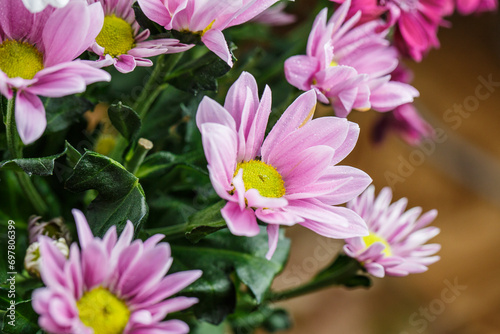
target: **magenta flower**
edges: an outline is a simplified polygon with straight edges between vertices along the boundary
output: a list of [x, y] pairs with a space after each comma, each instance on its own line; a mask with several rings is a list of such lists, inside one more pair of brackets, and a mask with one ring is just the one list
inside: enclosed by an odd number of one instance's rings
[[[374, 138], [375, 142], [379, 142], [383, 140], [388, 132], [394, 131], [397, 134], [410, 145], [419, 145], [423, 139], [434, 135], [434, 128], [424, 120], [412, 103], [409, 103], [399, 106], [391, 112], [383, 113], [374, 127]], [[411, 71], [400, 64], [391, 74], [392, 80], [405, 83], [410, 83], [413, 79], [413, 75]]]
[[231, 0], [171, 0], [167, 1], [159, 0], [137, 0], [145, 15], [151, 20], [159, 24], [169, 30], [173, 30], [185, 32], [191, 32], [201, 36], [201, 41], [213, 52], [231, 66], [233, 65], [231, 54], [222, 31], [227, 28], [247, 22], [268, 8], [279, 0], [241, 0], [237, 1]]
[[245, 71], [229, 90], [224, 107], [206, 96], [199, 105], [196, 121], [201, 133], [211, 181], [216, 193], [228, 202], [221, 212], [231, 232], [236, 235], [252, 237], [259, 233], [258, 219], [266, 224], [269, 237], [269, 251], [266, 258], [271, 258], [277, 246], [279, 226], [299, 224], [327, 237], [340, 238], [367, 235], [366, 225], [359, 216], [347, 208], [331, 206], [344, 203], [361, 193], [371, 181], [370, 176], [355, 168], [336, 165], [347, 156], [355, 146], [359, 133], [359, 126], [344, 119], [329, 116], [311, 121], [316, 105], [316, 94], [312, 91], [304, 93], [287, 109], [265, 139], [265, 131], [271, 108], [271, 91], [267, 86], [259, 102], [257, 83], [253, 77]]
[[389, 132], [394, 132], [397, 134], [410, 145], [416, 146], [420, 144], [423, 139], [433, 136], [434, 130], [431, 125], [424, 120], [413, 105], [414, 104], [406, 104], [396, 108], [395, 110], [389, 113], [384, 113], [375, 125], [374, 130], [374, 138], [375, 142], [381, 142]]
[[464, 15], [468, 15], [474, 13], [480, 13], [490, 11], [494, 11], [498, 9], [498, 0], [456, 0], [456, 9], [460, 14]]
[[197, 270], [180, 272], [165, 276], [172, 263], [169, 243], [157, 243], [165, 236], [156, 234], [143, 242], [139, 240], [132, 241], [134, 230], [132, 223], [128, 223], [118, 239], [115, 226], [109, 229], [103, 239], [94, 237], [83, 214], [77, 210], [73, 210], [79, 236], [81, 251], [75, 243], [71, 245], [69, 260], [55, 247], [51, 240], [44, 236], [39, 237], [42, 262], [41, 269], [41, 276], [46, 287], [35, 290], [32, 296], [32, 306], [39, 315], [39, 324], [42, 329], [53, 334], [77, 333], [84, 334], [189, 333], [189, 327], [184, 322], [177, 320], [162, 321], [167, 314], [185, 309], [198, 302], [197, 298], [177, 297], [165, 300], [189, 285], [201, 276], [201, 271]]
[[[358, 11], [362, 12], [361, 22], [366, 22], [374, 20], [379, 20], [382, 16], [387, 15], [387, 22], [385, 28], [395, 26], [394, 37], [394, 43], [403, 55], [410, 57], [416, 61], [421, 61], [423, 57], [430, 49], [439, 47], [439, 42], [437, 36], [437, 32], [440, 25], [444, 24], [443, 18], [447, 13], [447, 0], [388, 0], [384, 1], [372, 0], [352, 0], [352, 5], [348, 17], [354, 16]], [[342, 4], [346, 0], [331, 0]]]
[[396, 49], [389, 46], [389, 42], [385, 38], [387, 31], [378, 32], [379, 24], [374, 21], [355, 27], [361, 14], [357, 14], [345, 22], [351, 0], [347, 0], [335, 13], [327, 23], [327, 8], [321, 11], [314, 22], [312, 30], [309, 36], [306, 55], [294, 56], [285, 61], [285, 74], [289, 83], [302, 90], [314, 89], [318, 95], [318, 99], [324, 103], [331, 102], [336, 115], [340, 117], [345, 117], [354, 109], [363, 111], [371, 108], [383, 112], [391, 110], [402, 104], [412, 102], [414, 97], [418, 96], [418, 91], [408, 84], [391, 81], [390, 73], [398, 66], [398, 55]]
[[100, 2], [104, 9], [104, 23], [100, 32], [92, 46], [92, 51], [101, 57], [96, 65], [100, 67], [114, 65], [117, 70], [123, 73], [128, 73], [134, 70], [136, 66], [152, 66], [152, 61], [144, 57], [156, 56], [161, 54], [176, 53], [185, 51], [193, 47], [184, 44], [180, 44], [178, 40], [174, 39], [158, 39], [146, 41], [150, 34], [149, 30], [144, 30], [139, 33], [140, 27], [135, 19], [135, 14], [132, 7], [134, 0], [88, 0], [89, 3]]
[[84, 92], [87, 85], [99, 81], [108, 81], [112, 78], [106, 72], [92, 67], [82, 61], [74, 60], [93, 43], [102, 25], [102, 8], [99, 4], [89, 6], [84, 2], [75, 0], [62, 9], [48, 8], [37, 14], [30, 13], [23, 5], [21, 1], [0, 0], [0, 92], [10, 100], [16, 94], [15, 117], [19, 135], [25, 144], [32, 143], [42, 135], [46, 126], [45, 109], [38, 95], [49, 97], [59, 97]]
[[390, 205], [392, 197], [391, 189], [387, 187], [382, 190], [376, 199], [374, 195], [374, 187], [370, 186], [362, 195], [348, 203], [347, 207], [359, 214], [365, 221], [370, 232], [369, 236], [350, 238], [345, 240], [344, 250], [347, 255], [360, 261], [369, 273], [377, 277], [382, 277], [386, 274], [392, 276], [405, 276], [409, 274], [425, 272], [430, 264], [437, 262], [441, 257], [433, 255], [441, 249], [440, 244], [424, 244], [440, 232], [438, 227], [425, 227], [437, 217], [437, 210], [432, 210], [420, 216], [422, 210], [419, 206], [406, 211], [407, 199], [403, 198]]

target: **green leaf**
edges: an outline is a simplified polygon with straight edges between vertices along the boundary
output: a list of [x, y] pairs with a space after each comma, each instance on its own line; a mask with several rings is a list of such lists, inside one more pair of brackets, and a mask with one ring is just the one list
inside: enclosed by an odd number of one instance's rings
[[222, 216], [220, 212], [226, 203], [226, 201], [222, 200], [211, 206], [203, 210], [199, 211], [193, 215], [189, 217], [185, 235], [188, 240], [195, 243], [206, 236], [219, 230], [227, 227], [226, 223]]
[[116, 129], [130, 142], [134, 142], [138, 137], [139, 132], [141, 127], [141, 119], [139, 115], [131, 108], [122, 104], [123, 103], [119, 102], [110, 106], [108, 110], [108, 115], [111, 122]]
[[206, 170], [202, 169], [192, 163], [199, 158], [191, 152], [185, 155], [176, 155], [169, 152], [161, 151], [156, 153], [155, 153], [148, 156], [141, 165], [137, 172], [135, 174], [139, 179], [146, 178], [150, 178], [155, 177], [166, 174], [176, 167], [181, 165], [186, 166], [204, 174], [207, 174]]
[[65, 129], [80, 119], [81, 117], [86, 111], [93, 110], [94, 106], [91, 102], [84, 98], [72, 95], [60, 98], [48, 98], [45, 103], [45, 107], [47, 118], [47, 125], [45, 133], [54, 133]]
[[53, 155], [45, 157], [35, 158], [25, 158], [9, 160], [4, 161], [0, 162], [0, 170], [7, 170], [20, 172], [24, 172], [29, 175], [33, 175], [45, 176], [52, 175], [54, 171], [55, 160], [59, 158], [65, 154], [67, 150], [67, 146], [62, 153]]
[[38, 319], [38, 315], [33, 309], [31, 305], [31, 300], [27, 300], [15, 304], [12, 311], [8, 309], [4, 316], [3, 320], [2, 333], [9, 334], [31, 334], [35, 333], [40, 329], [37, 323]]
[[66, 182], [65, 187], [69, 190], [75, 192], [82, 192], [87, 190], [94, 189], [98, 191], [98, 196], [92, 201], [88, 207], [86, 216], [94, 235], [102, 237], [111, 226], [116, 225], [119, 232], [123, 229], [127, 220], [131, 220], [135, 227], [137, 234], [147, 218], [148, 208], [144, 192], [137, 178], [116, 161], [110, 158], [88, 150], [81, 158], [74, 168], [73, 173]]
[[192, 295], [197, 297], [201, 300], [193, 309], [199, 319], [216, 324], [220, 323], [228, 313], [233, 313], [235, 306], [235, 288], [230, 276], [235, 273], [241, 281], [248, 286], [259, 303], [269, 288], [275, 276], [282, 270], [288, 256], [290, 243], [281, 231], [277, 250], [270, 261], [265, 258], [268, 248], [268, 238], [264, 228], [261, 228], [261, 233], [257, 236], [251, 238], [234, 236], [227, 230], [221, 230], [206, 237], [194, 246], [187, 241], [179, 241], [171, 244], [174, 261], [174, 270], [199, 269], [203, 270], [203, 276], [183, 291], [183, 295]]
[[[221, 77], [227, 73], [231, 68], [228, 64], [212, 52], [209, 52], [201, 57], [187, 63], [178, 70], [167, 77], [168, 82], [179, 89], [190, 92], [196, 95], [200, 92], [207, 91], [218, 91], [217, 78]], [[236, 47], [232, 44], [230, 48], [231, 55], [234, 59], [232, 52]]]

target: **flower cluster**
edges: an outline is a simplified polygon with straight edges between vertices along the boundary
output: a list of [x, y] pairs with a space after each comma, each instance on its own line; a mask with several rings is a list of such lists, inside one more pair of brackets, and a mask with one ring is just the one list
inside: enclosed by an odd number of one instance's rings
[[[392, 130], [413, 146], [435, 133], [413, 104], [420, 92], [412, 85], [412, 72], [403, 65], [404, 57], [420, 62], [431, 49], [439, 47], [438, 28], [448, 23], [443, 19], [454, 11], [467, 14], [497, 9], [498, 0], [333, 0], [327, 3], [336, 9], [329, 19], [329, 8], [322, 9], [300, 39], [307, 42], [306, 51], [296, 51], [296, 36], [271, 57], [263, 49], [246, 58], [247, 45], [234, 52], [245, 60], [236, 63], [230, 45], [239, 43], [239, 38], [261, 34], [274, 32], [274, 25], [300, 24], [302, 16], [288, 13], [287, 3], [276, 0], [13, 0], [0, 0], [0, 105], [7, 131], [0, 133], [2, 156], [0, 171], [9, 201], [0, 207], [16, 207], [1, 217], [19, 217], [19, 232], [26, 241], [24, 267], [17, 278], [35, 281], [40, 288], [19, 293], [38, 315], [39, 328], [53, 334], [124, 334], [204, 332], [204, 321], [218, 324], [234, 311], [230, 324], [239, 333], [239, 323], [251, 319], [248, 332], [266, 323], [271, 302], [330, 285], [368, 285], [369, 277], [400, 276], [424, 272], [439, 259], [440, 244], [426, 244], [441, 231], [429, 224], [438, 216], [435, 209], [423, 214], [420, 207], [408, 209], [406, 197], [391, 204], [392, 190], [384, 188], [377, 197], [370, 176], [346, 159], [356, 147], [361, 128], [348, 118], [353, 112], [378, 111], [372, 138], [378, 143]], [[282, 230], [298, 224], [324, 237], [346, 240], [342, 254], [312, 280], [287, 292], [272, 292], [272, 280], [284, 269], [290, 249]], [[81, 211], [72, 209], [79, 241], [71, 242], [73, 227], [62, 222], [71, 214], [67, 204], [86, 207], [89, 223]], [[334, 116], [316, 116], [317, 103], [332, 105]], [[14, 251], [22, 242], [8, 245], [12, 273], [16, 269]], [[275, 99], [267, 83], [289, 85], [282, 92], [273, 86]], [[233, 33], [224, 30], [252, 21], [249, 30], [233, 28]], [[58, 183], [42, 180], [56, 175]], [[100, 150], [102, 142], [109, 143], [109, 149]], [[9, 233], [17, 226], [10, 220]], [[200, 209], [198, 199], [208, 202]], [[213, 95], [198, 96], [212, 89]], [[152, 70], [136, 68], [157, 66]]]

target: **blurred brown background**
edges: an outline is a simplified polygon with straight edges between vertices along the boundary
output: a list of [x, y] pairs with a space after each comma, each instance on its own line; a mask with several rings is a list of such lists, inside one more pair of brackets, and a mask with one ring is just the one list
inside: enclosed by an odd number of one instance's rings
[[[393, 135], [380, 147], [374, 147], [369, 140], [371, 126], [377, 115], [373, 112], [353, 114], [351, 120], [361, 124], [361, 137], [356, 148], [344, 163], [361, 168], [373, 178], [377, 191], [387, 185], [386, 172], [398, 173], [402, 159], [425, 157], [404, 180], [392, 186], [395, 198], [405, 197], [409, 198], [409, 207], [420, 206], [426, 211], [436, 207], [440, 213], [434, 224], [441, 228], [441, 234], [432, 241], [442, 244], [441, 261], [431, 266], [428, 272], [403, 278], [374, 279], [374, 286], [368, 290], [329, 289], [281, 303], [291, 311], [295, 326], [289, 333], [329, 334], [336, 333], [359, 334], [403, 334], [418, 333], [453, 334], [500, 333], [500, 79], [500, 14], [484, 14], [480, 16], [463, 17], [455, 16], [451, 18], [453, 28], [440, 30], [441, 49], [432, 51], [420, 64], [409, 64], [415, 73], [414, 85], [422, 92], [418, 102], [426, 119], [436, 128], [444, 129], [446, 139], [428, 146], [426, 151], [411, 147]], [[293, 286], [293, 277], [304, 281], [330, 262], [335, 255], [332, 250], [341, 249], [342, 243], [322, 243], [317, 235], [299, 226], [288, 230], [287, 235], [292, 238], [291, 258], [286, 270], [275, 282], [275, 288], [280, 289]], [[489, 97], [483, 100], [475, 99], [476, 89], [480, 83], [478, 76], [498, 82]], [[455, 105], [469, 104], [470, 113], [461, 115], [446, 111]], [[446, 281], [453, 285], [455, 280], [462, 288], [455, 294], [441, 294], [447, 287]], [[324, 249], [333, 253], [325, 257]], [[322, 256], [314, 258], [315, 250]], [[415, 149], [426, 153], [414, 153]]]

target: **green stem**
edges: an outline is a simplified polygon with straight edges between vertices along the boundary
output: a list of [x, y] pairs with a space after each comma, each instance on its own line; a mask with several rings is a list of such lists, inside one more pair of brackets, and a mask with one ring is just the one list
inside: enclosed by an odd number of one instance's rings
[[[132, 108], [137, 112], [141, 119], [144, 119], [154, 102], [163, 90], [167, 88], [168, 84], [164, 82], [166, 77], [172, 70], [181, 58], [184, 53], [176, 53], [178, 54], [161, 55], [158, 59], [152, 73], [137, 100], [133, 103]], [[119, 136], [115, 145], [115, 146], [109, 156], [116, 160], [120, 160], [124, 150], [126, 149], [129, 143], [124, 137]]]
[[133, 105], [133, 109], [138, 113], [141, 118], [144, 118], [147, 113], [158, 96], [168, 85], [164, 81], [165, 77], [169, 74], [181, 58], [184, 53], [176, 53], [178, 54], [163, 55], [159, 57], [155, 67], [146, 85], [138, 98]]
[[[6, 127], [7, 145], [12, 159], [20, 159], [23, 157], [22, 146], [17, 130], [14, 116], [15, 112], [15, 99], [13, 98], [8, 100], [6, 120]], [[48, 208], [38, 191], [33, 184], [31, 179], [25, 172], [15, 172], [18, 182], [36, 211], [38, 215], [43, 215], [48, 212]]]
[[181, 238], [185, 236], [187, 226], [187, 222], [185, 223], [179, 224], [171, 226], [151, 229], [147, 229], [146, 231], [152, 235], [157, 234], [164, 234], [165, 236], [165, 241], [169, 241]]
[[147, 154], [153, 147], [153, 143], [150, 141], [146, 139], [142, 138], [140, 138], [137, 145], [133, 155], [131, 159], [127, 162], [125, 166], [127, 170], [133, 174], [135, 174], [142, 163]]
[[350, 278], [356, 276], [359, 271], [362, 267], [355, 259], [334, 272], [322, 273], [305, 284], [288, 290], [277, 292], [272, 292], [267, 296], [267, 300], [273, 302], [281, 301], [300, 296], [328, 287], [342, 285]]

